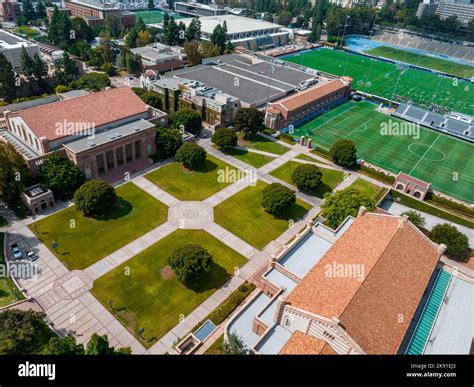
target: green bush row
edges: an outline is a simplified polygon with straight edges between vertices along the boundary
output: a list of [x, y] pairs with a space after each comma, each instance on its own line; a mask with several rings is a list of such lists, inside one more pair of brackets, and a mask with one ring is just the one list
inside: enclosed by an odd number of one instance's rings
[[393, 176], [377, 170], [373, 168], [367, 166], [363, 166], [359, 168], [358, 172], [359, 172], [366, 175], [383, 182], [391, 185], [395, 182], [396, 178]]
[[432, 204], [440, 206], [454, 211], [462, 215], [470, 217], [474, 217], [474, 209], [462, 204], [448, 199], [434, 194], [433, 194], [428, 197], [428, 201], [434, 203]]

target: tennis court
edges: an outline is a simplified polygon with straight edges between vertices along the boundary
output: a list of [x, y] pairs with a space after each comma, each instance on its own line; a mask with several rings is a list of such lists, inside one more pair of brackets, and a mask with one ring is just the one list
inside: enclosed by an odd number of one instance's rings
[[311, 138], [314, 144], [327, 150], [339, 139], [350, 139], [355, 143], [359, 157], [369, 162], [396, 173], [402, 171], [418, 178], [432, 183], [432, 188], [466, 201], [474, 204], [474, 158], [473, 145], [438, 132], [420, 127], [418, 135], [414, 132], [397, 134], [394, 130], [384, 132], [382, 128], [407, 128], [407, 122], [376, 111], [377, 105], [365, 101], [361, 102], [350, 101], [345, 103], [295, 129], [293, 135], [297, 137], [304, 135]]
[[368, 93], [390, 99], [393, 94], [393, 99], [397, 101], [411, 101], [417, 105], [429, 108], [439, 107], [448, 111], [454, 111], [474, 115], [474, 85], [466, 81], [436, 74], [432, 72], [415, 69], [372, 58], [365, 56], [327, 48], [321, 48], [314, 50], [308, 51], [281, 58], [286, 61], [305, 66], [325, 72], [341, 76], [346, 75], [353, 78], [353, 88]]

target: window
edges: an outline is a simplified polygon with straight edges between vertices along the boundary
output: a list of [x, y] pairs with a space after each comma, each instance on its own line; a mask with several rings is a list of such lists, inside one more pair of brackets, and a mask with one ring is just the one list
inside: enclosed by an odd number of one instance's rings
[[285, 323], [284, 324], [286, 327], [290, 327], [291, 325], [291, 320], [293, 320], [289, 317], [286, 317], [285, 319]]

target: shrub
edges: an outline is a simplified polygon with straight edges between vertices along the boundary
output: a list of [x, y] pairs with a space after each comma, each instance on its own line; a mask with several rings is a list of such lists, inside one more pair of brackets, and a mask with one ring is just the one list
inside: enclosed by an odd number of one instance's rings
[[72, 90], [70, 86], [62, 85], [58, 85], [57, 87], [56, 85], [55, 92], [58, 93], [62, 93], [67, 92]]
[[186, 131], [195, 135], [199, 135], [201, 131], [202, 127], [202, 120], [198, 112], [192, 109], [184, 108], [174, 112], [169, 115], [169, 125], [179, 129], [183, 129]]
[[293, 182], [300, 190], [307, 191], [314, 191], [320, 185], [322, 177], [322, 173], [319, 168], [315, 165], [311, 164], [302, 164], [296, 167], [291, 176]]
[[75, 192], [74, 197], [76, 208], [87, 215], [96, 215], [103, 214], [115, 204], [117, 198], [114, 187], [102, 180], [91, 180], [86, 182]]
[[178, 278], [182, 283], [186, 283], [210, 271], [211, 265], [213, 259], [209, 252], [200, 245], [192, 244], [187, 244], [174, 250], [168, 259], [169, 264]]
[[79, 87], [91, 91], [99, 91], [111, 86], [110, 78], [105, 74], [92, 72], [82, 75], [78, 82]]
[[176, 153], [176, 160], [181, 163], [188, 168], [195, 168], [200, 166], [205, 163], [206, 157], [206, 151], [200, 146], [192, 142], [186, 142], [180, 147]]
[[262, 132], [265, 134], [272, 136], [272, 135], [276, 133], [276, 131], [270, 128], [265, 128]]
[[329, 226], [335, 229], [350, 215], [355, 217], [358, 213], [358, 211], [361, 206], [365, 206], [370, 212], [374, 207], [374, 203], [372, 198], [366, 194], [354, 188], [349, 187], [341, 191], [338, 191], [333, 194], [327, 193], [324, 196], [325, 200], [322, 206], [323, 215], [326, 219]]
[[356, 149], [354, 143], [350, 140], [341, 139], [336, 141], [331, 148], [329, 153], [334, 162], [342, 166], [350, 168], [355, 165], [357, 160], [356, 155]]
[[266, 211], [272, 214], [276, 214], [280, 213], [284, 210], [292, 205], [296, 202], [296, 197], [295, 192], [291, 190], [285, 186], [279, 183], [273, 183], [264, 188], [263, 192], [262, 205]]
[[117, 68], [111, 63], [105, 63], [101, 66], [101, 70], [105, 72], [108, 76], [113, 76], [117, 75]]
[[279, 139], [285, 142], [290, 144], [294, 144], [295, 142], [293, 136], [287, 133], [283, 133], [278, 136]]
[[446, 254], [453, 258], [458, 259], [464, 259], [469, 251], [469, 244], [467, 236], [459, 231], [456, 227], [446, 223], [447, 224], [439, 224], [433, 227], [429, 235], [434, 242], [439, 244], [444, 243], [447, 247]]
[[211, 139], [212, 142], [222, 149], [233, 147], [237, 145], [238, 138], [236, 133], [233, 129], [229, 128], [217, 128]]
[[166, 128], [157, 128], [157, 132], [156, 139], [157, 148], [156, 159], [161, 160], [173, 156], [174, 156], [183, 143], [181, 134], [178, 129], [174, 128], [164, 127]]
[[401, 214], [407, 216], [409, 221], [411, 221], [416, 227], [420, 228], [424, 228], [425, 226], [425, 220], [421, 215], [419, 212], [414, 211], [410, 210], [403, 213]]

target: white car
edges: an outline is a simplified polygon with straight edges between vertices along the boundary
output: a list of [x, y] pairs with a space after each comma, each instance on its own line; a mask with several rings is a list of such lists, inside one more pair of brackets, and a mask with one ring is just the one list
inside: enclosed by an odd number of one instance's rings
[[26, 252], [26, 258], [32, 262], [36, 261], [39, 258], [37, 254], [34, 252], [30, 250]]

